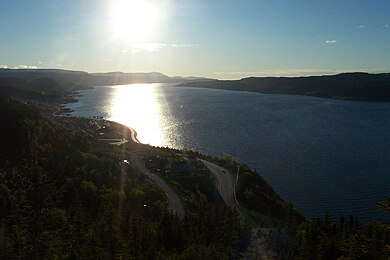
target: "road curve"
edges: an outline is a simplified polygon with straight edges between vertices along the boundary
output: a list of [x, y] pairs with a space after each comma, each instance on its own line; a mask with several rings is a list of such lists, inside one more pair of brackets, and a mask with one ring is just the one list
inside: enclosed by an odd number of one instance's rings
[[234, 180], [233, 179], [231, 175], [223, 168], [211, 162], [201, 159], [197, 159], [199, 160], [206, 166], [215, 177], [217, 180], [217, 186], [218, 190], [226, 205], [233, 208], [237, 209], [240, 212], [239, 206], [236, 199], [235, 194]]
[[159, 187], [164, 191], [167, 196], [167, 197], [169, 204], [169, 209], [172, 213], [177, 215], [180, 219], [184, 219], [185, 215], [185, 212], [182, 201], [174, 190], [159, 176], [150, 172], [146, 167], [141, 157], [141, 155], [135, 153], [131, 153], [131, 161], [135, 167], [145, 174]]
[[137, 137], [137, 133], [133, 128], [126, 126], [130, 131], [131, 133], [131, 138], [134, 143], [136, 143], [141, 144]]
[[123, 139], [98, 139], [101, 141], [105, 141], [112, 145], [118, 145], [118, 146], [126, 143], [130, 141], [126, 139], [121, 138]]

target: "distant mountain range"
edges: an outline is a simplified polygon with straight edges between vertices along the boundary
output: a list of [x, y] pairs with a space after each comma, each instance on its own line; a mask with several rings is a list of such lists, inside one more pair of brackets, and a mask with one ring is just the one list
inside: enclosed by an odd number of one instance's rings
[[45, 95], [56, 93], [67, 91], [71, 91], [88, 88], [94, 86], [115, 85], [137, 83], [178, 83], [180, 87], [194, 87], [257, 92], [271, 94], [293, 94], [351, 100], [384, 101], [390, 101], [390, 73], [377, 74], [361, 73], [344, 73], [336, 75], [326, 76], [296, 77], [251, 77], [238, 80], [217, 80], [208, 78], [194, 77], [170, 77], [157, 72], [143, 73], [128, 73], [118, 72], [96, 73], [89, 73], [82, 71], [78, 71], [51, 69], [0, 69], [0, 94], [6, 95], [12, 92], [12, 95], [30, 95], [31, 93]]
[[244, 78], [240, 80], [218, 80], [203, 82], [192, 82], [179, 85], [181, 87], [195, 87], [221, 89], [239, 91], [247, 91], [274, 94], [293, 94], [340, 99], [351, 100], [384, 101], [390, 101], [390, 73], [377, 74], [361, 73], [358, 72], [354, 73], [344, 73], [336, 75], [326, 76], [296, 77], [254, 77]]
[[191, 78], [177, 77], [169, 77], [163, 74], [157, 72], [143, 73], [128, 73], [118, 72], [96, 73], [89, 73], [81, 71], [76, 71], [52, 69], [0, 69], [0, 78], [21, 78], [27, 80], [33, 80], [41, 78], [49, 78], [53, 79], [62, 85], [84, 87], [103, 85], [112, 85], [136, 83], [178, 83], [198, 81], [202, 78], [189, 77]]
[[118, 72], [96, 73], [89, 73], [82, 71], [77, 71], [53, 69], [0, 69], [0, 95], [11, 96], [26, 99], [36, 99], [56, 102], [61, 100], [68, 99], [66, 92], [89, 88], [93, 86], [116, 85], [136, 83], [180, 83], [206, 81], [211, 79], [192, 77], [169, 77], [163, 74], [157, 72], [143, 73], [128, 73]]

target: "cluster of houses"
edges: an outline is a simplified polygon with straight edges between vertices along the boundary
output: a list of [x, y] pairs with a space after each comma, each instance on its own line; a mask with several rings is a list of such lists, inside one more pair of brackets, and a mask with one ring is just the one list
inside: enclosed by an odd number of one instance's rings
[[108, 128], [109, 128], [111, 124], [107, 121], [102, 119], [98, 119], [98, 120], [95, 119], [90, 121], [90, 125], [96, 129], [97, 130]]
[[197, 158], [192, 154], [190, 153], [183, 157], [182, 160], [178, 161], [174, 161], [170, 163], [170, 167], [171, 168], [167, 169], [167, 163], [162, 157], [157, 154], [149, 153], [145, 153], [144, 156], [144, 160], [147, 168], [153, 173], [159, 173], [163, 171], [168, 172], [168, 171], [174, 173], [183, 173], [192, 170], [193, 166], [198, 162]]

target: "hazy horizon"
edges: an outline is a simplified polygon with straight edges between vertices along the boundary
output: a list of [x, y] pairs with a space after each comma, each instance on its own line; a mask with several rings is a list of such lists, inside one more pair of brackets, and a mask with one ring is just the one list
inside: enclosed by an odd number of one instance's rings
[[210, 77], [199, 75], [191, 75], [193, 74], [185, 75], [168, 75], [164, 73], [157, 71], [94, 71], [78, 70], [70, 68], [38, 68], [32, 67], [28, 68], [12, 67], [0, 67], [0, 69], [28, 70], [59, 70], [81, 72], [85, 72], [91, 74], [119, 73], [135, 73], [133, 74], [141, 73], [160, 73], [166, 76], [173, 78], [179, 77], [186, 78], [206, 78], [220, 80], [236, 80], [243, 79], [249, 77], [300, 77], [323, 76], [329, 76], [346, 73], [368, 73], [373, 74], [390, 73], [390, 70], [376, 70], [370, 71], [350, 70], [334, 71], [330, 70], [318, 71], [317, 72], [313, 70], [301, 71], [294, 70], [282, 71], [265, 72], [260, 75], [249, 74], [245, 76], [241, 77], [232, 77], [226, 78], [214, 77]]

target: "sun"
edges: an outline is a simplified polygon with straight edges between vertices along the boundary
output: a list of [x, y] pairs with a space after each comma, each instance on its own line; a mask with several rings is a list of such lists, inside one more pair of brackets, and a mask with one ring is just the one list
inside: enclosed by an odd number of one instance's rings
[[150, 0], [113, 0], [111, 6], [111, 17], [114, 36], [116, 38], [135, 41], [142, 40], [151, 35], [155, 32], [159, 16], [158, 6]]

